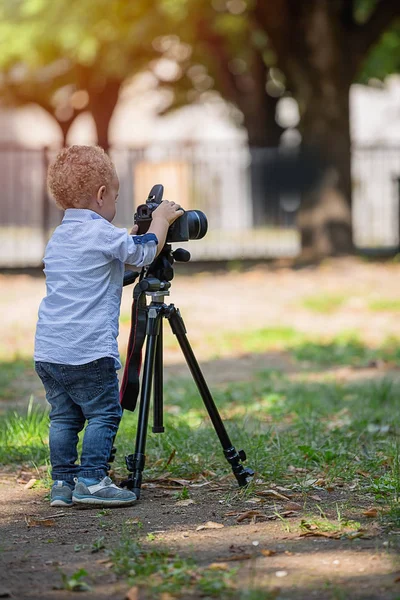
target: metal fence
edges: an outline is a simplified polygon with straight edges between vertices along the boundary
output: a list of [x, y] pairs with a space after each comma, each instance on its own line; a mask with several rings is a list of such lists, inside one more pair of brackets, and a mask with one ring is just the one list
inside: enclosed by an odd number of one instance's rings
[[[210, 230], [204, 240], [182, 244], [190, 249], [193, 260], [217, 260], [295, 256], [299, 250], [299, 238], [295, 223], [300, 197], [288, 187], [285, 194], [273, 183], [277, 149], [250, 149], [244, 145], [211, 144], [150, 146], [142, 149], [115, 148], [110, 152], [120, 178], [120, 194], [115, 224], [119, 226], [131, 227], [136, 206], [144, 201], [151, 187], [156, 183], [164, 183], [166, 198], [176, 200], [188, 209], [197, 208], [206, 212]], [[0, 212], [0, 267], [27, 267], [40, 265], [47, 240], [53, 228], [59, 224], [62, 214], [48, 196], [45, 183], [47, 167], [54, 153], [45, 148], [35, 149], [0, 146], [0, 175], [1, 189]], [[356, 244], [363, 246], [396, 246], [398, 242], [400, 155], [399, 148], [375, 148], [354, 148], [353, 155], [354, 208], [354, 230]]]

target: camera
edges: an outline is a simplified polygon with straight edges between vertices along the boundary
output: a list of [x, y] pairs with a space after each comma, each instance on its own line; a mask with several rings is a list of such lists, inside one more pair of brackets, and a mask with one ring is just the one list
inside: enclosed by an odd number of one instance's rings
[[[169, 227], [166, 240], [167, 243], [184, 242], [189, 240], [200, 239], [206, 235], [208, 227], [206, 214], [199, 210], [187, 210]], [[137, 211], [134, 216], [134, 223], [138, 225], [138, 234], [143, 234], [148, 231], [152, 218], [153, 211], [161, 204], [164, 190], [163, 184], [156, 184], [150, 191], [146, 203], [138, 206]]]

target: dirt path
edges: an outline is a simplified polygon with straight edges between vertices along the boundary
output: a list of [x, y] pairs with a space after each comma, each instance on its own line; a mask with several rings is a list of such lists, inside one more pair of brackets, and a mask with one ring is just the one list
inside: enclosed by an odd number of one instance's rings
[[[252, 523], [247, 520], [237, 524], [237, 515], [255, 507], [249, 502], [226, 499], [231, 484], [215, 484], [199, 489], [190, 489], [194, 504], [179, 507], [173, 491], [155, 487], [144, 489], [141, 501], [135, 507], [115, 510], [105, 515], [97, 509], [50, 509], [42, 491], [24, 489], [23, 485], [15, 483], [15, 477], [3, 473], [0, 485], [1, 500], [0, 504], [1, 574], [0, 596], [28, 600], [47, 600], [73, 598], [74, 592], [56, 589], [62, 582], [62, 573], [71, 576], [83, 567], [89, 575], [85, 579], [92, 587], [92, 591], [78, 594], [81, 600], [97, 599], [122, 600], [130, 587], [119, 580], [109, 567], [106, 550], [118, 544], [125, 523], [138, 519], [142, 524], [140, 535], [152, 534], [148, 545], [165, 546], [183, 556], [190, 556], [200, 565], [219, 563], [221, 569], [239, 567], [237, 579], [243, 589], [276, 590], [277, 597], [305, 600], [314, 597], [319, 599], [352, 598], [395, 600], [400, 595], [398, 548], [399, 531], [385, 536], [374, 523], [361, 515], [366, 499], [360, 504], [359, 513], [350, 517], [360, 517], [366, 530], [362, 538], [343, 540], [320, 537], [302, 538], [299, 525], [303, 510], [296, 512], [283, 523], [278, 520]], [[293, 505], [293, 497], [290, 503], [266, 499], [261, 512], [269, 515]], [[343, 493], [331, 496], [326, 491], [320, 503], [328, 514], [333, 513], [335, 500], [343, 500]], [[197, 531], [196, 527], [209, 521], [221, 524], [223, 528]], [[92, 551], [95, 545], [105, 546], [97, 552]]]

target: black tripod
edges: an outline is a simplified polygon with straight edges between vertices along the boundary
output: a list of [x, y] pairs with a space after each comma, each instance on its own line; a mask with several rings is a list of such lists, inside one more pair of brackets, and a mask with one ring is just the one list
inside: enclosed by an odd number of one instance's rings
[[[146, 345], [139, 405], [138, 426], [134, 453], [125, 457], [127, 469], [131, 473], [122, 485], [132, 490], [139, 499], [145, 462], [145, 451], [152, 387], [154, 381], [153, 414], [153, 433], [164, 433], [163, 418], [163, 318], [168, 319], [173, 333], [177, 339], [221, 444], [225, 455], [240, 486], [246, 486], [254, 474], [253, 470], [241, 464], [247, 459], [244, 450], [237, 451], [231, 442], [187, 337], [184, 323], [179, 311], [173, 304], [165, 305], [164, 300], [169, 294], [170, 282], [173, 277], [173, 259], [185, 262], [191, 258], [187, 251], [179, 249], [172, 253], [171, 246], [167, 244], [152, 265], [142, 272], [141, 278], [134, 290], [134, 294], [143, 293], [152, 298], [150, 304], [144, 306], [147, 313]], [[125, 275], [124, 285], [132, 283], [136, 277]]]

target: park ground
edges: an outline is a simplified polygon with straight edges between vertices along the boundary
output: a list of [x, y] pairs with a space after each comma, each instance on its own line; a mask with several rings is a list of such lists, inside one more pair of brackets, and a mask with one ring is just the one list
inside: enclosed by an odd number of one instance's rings
[[[235, 446], [246, 450], [249, 464], [257, 473], [247, 489], [237, 488], [171, 332], [165, 335], [165, 434], [148, 436], [145, 478], [141, 499], [134, 507], [122, 509], [54, 509], [48, 505], [49, 479], [46, 401], [32, 366], [33, 337], [38, 305], [45, 289], [42, 276], [0, 274], [1, 297], [0, 374], [0, 597], [31, 599], [87, 599], [134, 600], [186, 598], [231, 598], [235, 600], [304, 599], [343, 600], [349, 598], [395, 600], [400, 598], [400, 406], [400, 266], [397, 262], [373, 263], [357, 259], [340, 259], [301, 269], [285, 263], [242, 269], [237, 264], [231, 271], [181, 272], [178, 265], [170, 299], [181, 309], [193, 347]], [[117, 442], [118, 451], [113, 474], [117, 481], [125, 476], [124, 456], [134, 450], [136, 414], [124, 414]], [[123, 356], [129, 331], [130, 288], [124, 290], [121, 315], [120, 349]]]

